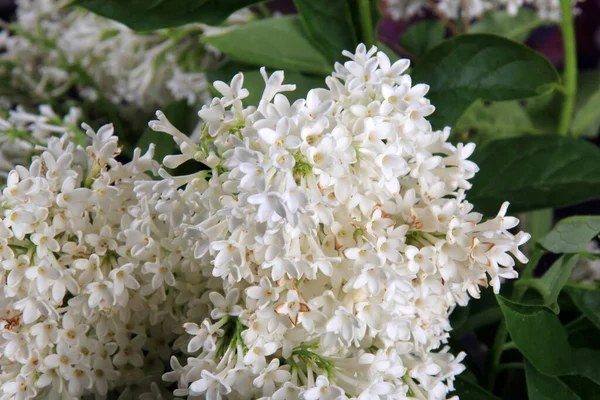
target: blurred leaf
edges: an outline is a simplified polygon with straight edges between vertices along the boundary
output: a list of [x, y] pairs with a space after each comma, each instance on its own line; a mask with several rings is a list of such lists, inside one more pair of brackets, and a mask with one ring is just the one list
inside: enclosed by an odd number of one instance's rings
[[538, 242], [547, 250], [557, 254], [564, 253], [578, 253], [586, 250], [590, 241], [600, 233], [600, 216], [574, 216], [559, 221], [551, 231]]
[[558, 317], [545, 307], [541, 306], [531, 306], [515, 303], [499, 295], [497, 299], [505, 318], [507, 327], [512, 340], [521, 353], [531, 362], [536, 369], [544, 374], [552, 376], [564, 375], [571, 372], [571, 350], [567, 338], [567, 334]]
[[499, 400], [498, 398], [478, 385], [465, 379], [460, 376], [458, 376], [454, 383], [455, 389], [457, 394], [461, 400]]
[[333, 66], [312, 44], [301, 22], [297, 16], [274, 18], [249, 23], [229, 30], [218, 35], [205, 37], [206, 41], [236, 61], [258, 66], [264, 66], [279, 69], [312, 73], [320, 75], [327, 75], [333, 70]]
[[563, 383], [560, 379], [542, 374], [533, 367], [529, 362], [525, 361], [525, 369], [526, 375], [528, 396], [529, 400], [582, 400], [579, 396], [570, 389], [567, 384]]
[[600, 129], [600, 72], [595, 71], [580, 71], [578, 74], [578, 89], [576, 101], [576, 113], [571, 125], [571, 131], [578, 136], [582, 135], [590, 137], [596, 137]]
[[[563, 255], [557, 260], [556, 260], [547, 272], [539, 279], [533, 279], [529, 281], [536, 284], [532, 286], [539, 291], [544, 300], [544, 305], [549, 306], [557, 315], [560, 310], [557, 302], [559, 294], [568, 280], [579, 258], [577, 255]], [[525, 283], [526, 285], [528, 281], [520, 281]]]
[[426, 82], [430, 87], [428, 97], [437, 110], [428, 118], [436, 130], [448, 126], [452, 126], [469, 106], [478, 99], [497, 100], [514, 100], [538, 95], [556, 84], [559, 79], [557, 72], [549, 61], [540, 54], [525, 46], [505, 38], [484, 34], [460, 35], [444, 42], [423, 56], [413, 71], [413, 82]]
[[[136, 147], [139, 147], [144, 152], [148, 149], [151, 142], [155, 144], [155, 150], [154, 159], [161, 162], [166, 155], [175, 154], [179, 152], [179, 148], [174, 141], [172, 136], [162, 132], [157, 132], [147, 127], [136, 143]], [[186, 100], [179, 100], [169, 104], [162, 110], [172, 124], [186, 134], [188, 130], [188, 117], [195, 112], [195, 109], [187, 104]]]
[[587, 318], [596, 325], [597, 328], [600, 329], [600, 289], [587, 288], [580, 286], [566, 285], [565, 290], [569, 295], [574, 303], [585, 316]]
[[572, 138], [554, 135], [545, 135], [501, 139], [489, 142], [476, 149], [471, 159], [479, 166], [480, 170], [472, 180], [473, 187], [469, 192], [469, 201], [484, 213], [490, 215], [495, 213], [504, 201], [510, 201], [510, 209], [512, 213], [565, 206], [582, 202], [600, 197], [600, 150], [592, 144]]
[[354, 22], [352, 18], [351, 6], [349, 0], [329, 0], [325, 2], [321, 1], [305, 0], [294, 0], [294, 3], [300, 15], [308, 33], [314, 44], [331, 62], [336, 61], [340, 61], [343, 57], [341, 53], [344, 50], [348, 50], [353, 51], [359, 43], [357, 30], [358, 26]]
[[463, 113], [453, 128], [453, 131], [457, 134], [460, 139], [466, 136], [465, 140], [473, 140], [478, 143], [482, 143], [492, 140], [500, 138], [519, 136], [527, 134], [540, 134], [544, 132], [536, 128], [532, 122], [530, 117], [525, 108], [515, 101], [488, 102], [481, 100], [477, 100]]
[[560, 378], [573, 392], [579, 395], [582, 400], [595, 399], [600, 399], [600, 386], [596, 384], [587, 378], [580, 376], [565, 376]]
[[222, 24], [233, 12], [260, 2], [260, 0], [198, 0], [194, 1], [184, 0], [74, 0], [70, 5], [82, 7], [104, 17], [118, 21], [137, 31], [148, 31], [179, 26], [191, 23], [202, 23], [215, 26]]
[[400, 45], [413, 56], [416, 58], [420, 57], [443, 41], [445, 36], [446, 27], [441, 21], [435, 20], [424, 20], [416, 23], [410, 26], [400, 37]]
[[463, 326], [466, 321], [468, 320], [470, 312], [468, 305], [464, 307], [456, 307], [452, 312], [450, 316], [450, 323], [452, 327], [454, 333], [459, 327]]
[[[587, 348], [572, 349], [573, 370], [572, 374], [584, 376], [597, 384], [600, 384], [600, 351]], [[597, 340], [597, 338], [589, 338], [592, 340]]]
[[471, 26], [471, 33], [484, 33], [500, 35], [513, 40], [521, 42], [525, 41], [529, 36], [532, 30], [540, 26], [544, 21], [540, 20], [537, 13], [533, 10], [528, 8], [520, 8], [516, 15], [512, 15], [505, 11], [494, 11], [487, 13], [480, 19]]

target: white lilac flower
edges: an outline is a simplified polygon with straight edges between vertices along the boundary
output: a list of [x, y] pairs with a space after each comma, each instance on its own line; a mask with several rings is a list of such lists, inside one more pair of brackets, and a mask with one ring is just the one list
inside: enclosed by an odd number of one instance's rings
[[[505, 10], [511, 15], [516, 15], [520, 8], [530, 6], [535, 8], [538, 14], [541, 19], [559, 21], [561, 17], [560, 8], [560, 0], [448, 0], [386, 0], [387, 6], [387, 11], [393, 19], [398, 19], [409, 18], [418, 14], [428, 7], [435, 6], [438, 12], [451, 19], [458, 19], [466, 16], [469, 18], [479, 18], [487, 12], [497, 9]], [[582, 0], [573, 0], [574, 4]]]
[[4, 112], [0, 106], [0, 181], [6, 181], [8, 172], [18, 165], [25, 165], [29, 163], [31, 158], [36, 152], [36, 146], [45, 146], [52, 137], [59, 137], [66, 135], [72, 140], [81, 144], [85, 144], [85, 134], [78, 128], [81, 120], [81, 110], [77, 108], [71, 108], [68, 114], [63, 118], [59, 117], [49, 105], [41, 105], [37, 114], [28, 112], [22, 107], [18, 106], [13, 110]]
[[[76, 88], [80, 96], [92, 102], [104, 97], [118, 106], [120, 112], [135, 115], [136, 111], [163, 106], [174, 100], [185, 99], [190, 105], [208, 100], [208, 83], [203, 71], [220, 65], [225, 58], [213, 48], [208, 48], [200, 39], [207, 27], [201, 24], [192, 24], [173, 29], [140, 34], [117, 22], [69, 5], [67, 0], [17, 0], [16, 21], [0, 34], [0, 58], [3, 62], [0, 68], [0, 74], [6, 82], [10, 82], [11, 92], [4, 97], [5, 103], [18, 103], [17, 99], [24, 97], [31, 98], [36, 103], [46, 103], [62, 96], [72, 96], [71, 88]], [[231, 17], [228, 23], [242, 23], [248, 21], [252, 15], [248, 10], [244, 10]]]
[[[453, 378], [465, 368], [460, 363], [465, 354], [454, 356], [447, 351], [450, 311], [479, 296], [479, 288], [490, 285], [498, 293], [502, 279], [516, 278], [513, 256], [523, 263], [527, 260], [517, 248], [529, 238], [529, 234], [509, 232], [519, 221], [506, 215], [506, 203], [495, 218], [485, 221], [467, 200], [469, 181], [479, 168], [467, 159], [475, 146], [448, 143], [449, 128], [434, 132], [425, 118], [435, 110], [426, 97], [428, 85], [411, 83], [406, 59], [392, 64], [385, 54], [361, 45], [326, 79], [327, 89], [315, 89], [292, 104], [279, 92], [293, 89], [283, 83], [283, 73], [263, 74], [266, 86], [259, 106], [244, 108], [240, 100], [248, 96], [241, 73], [229, 85], [218, 81], [214, 86], [224, 94], [199, 111], [203, 124], [198, 144], [190, 140], [159, 112], [150, 127], [172, 135], [181, 148], [176, 165], [191, 159], [205, 163], [212, 169], [177, 178], [160, 171], [163, 180], [136, 185], [136, 192], [145, 211], [156, 216], [157, 230], [138, 226], [154, 243], [159, 232], [174, 241], [180, 234], [194, 240], [190, 248], [182, 249], [182, 270], [204, 289], [191, 296], [198, 302], [190, 309], [184, 335], [175, 342], [190, 354], [185, 365], [172, 360], [174, 370], [163, 375], [168, 382], [177, 382], [176, 396], [194, 398], [201, 393], [212, 398], [270, 398], [330, 399], [415, 398], [444, 399], [453, 391]], [[182, 207], [176, 225], [170, 225], [167, 210]], [[192, 284], [176, 277], [178, 291]], [[172, 293], [173, 289], [164, 283], [157, 289]]]

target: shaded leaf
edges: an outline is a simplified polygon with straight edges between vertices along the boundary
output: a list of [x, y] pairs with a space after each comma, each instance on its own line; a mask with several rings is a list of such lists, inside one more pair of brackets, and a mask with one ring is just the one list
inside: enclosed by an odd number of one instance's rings
[[330, 61], [340, 61], [343, 57], [341, 53], [344, 50], [354, 50], [358, 43], [358, 34], [356, 30], [358, 26], [354, 22], [352, 18], [351, 6], [348, 0], [329, 0], [325, 2], [321, 1], [303, 0], [294, 0], [294, 3], [300, 15], [308, 33], [314, 44]]
[[471, 26], [471, 33], [484, 33], [500, 35], [513, 40], [521, 42], [525, 41], [528, 37], [532, 30], [540, 26], [543, 22], [535, 11], [532, 9], [521, 7], [516, 15], [512, 15], [505, 11], [494, 11], [487, 13], [480, 19]]
[[526, 360], [525, 363], [525, 369], [526, 375], [528, 396], [529, 400], [582, 400], [577, 394], [570, 389], [568, 385], [563, 382], [559, 379], [554, 377], [544, 375], [538, 371]]
[[587, 378], [580, 376], [565, 376], [560, 378], [573, 392], [579, 395], [582, 400], [593, 399], [600, 399], [600, 386], [596, 384]]
[[210, 25], [219, 25], [233, 13], [238, 10], [260, 2], [260, 0], [199, 0], [195, 1], [183, 0], [76, 0], [69, 4], [82, 7], [104, 17], [115, 20], [124, 24], [135, 30], [142, 31], [147, 31], [173, 27], [191, 23], [202, 23]]
[[206, 41], [236, 61], [258, 66], [264, 66], [279, 69], [312, 73], [320, 75], [327, 75], [333, 70], [333, 66], [326, 59], [312, 44], [299, 18], [295, 16], [267, 19], [249, 23], [232, 29], [218, 35], [206, 37]]
[[515, 303], [499, 295], [497, 299], [505, 318], [507, 327], [512, 340], [521, 353], [527, 358], [536, 369], [546, 375], [555, 376], [568, 374], [571, 370], [571, 350], [567, 338], [567, 334], [558, 317], [545, 307], [541, 306], [531, 306]]
[[560, 310], [557, 301], [559, 294], [568, 280], [579, 258], [577, 255], [564, 255], [557, 259], [550, 268], [538, 281], [543, 289], [541, 293], [544, 299], [544, 304], [548, 306], [557, 314], [558, 314]]
[[591, 137], [595, 137], [600, 129], [600, 73], [596, 70], [592, 71], [583, 71], [578, 74], [578, 89], [576, 101], [576, 112], [571, 125], [571, 131], [576, 135], [582, 135]]
[[[600, 385], [600, 351], [586, 348], [572, 349], [573, 370], [571, 374], [584, 376], [594, 382]], [[590, 340], [597, 340], [597, 338], [590, 338]]]
[[462, 35], [444, 42], [423, 56], [413, 72], [413, 82], [424, 82], [431, 86], [428, 97], [437, 110], [429, 118], [435, 130], [454, 125], [462, 113], [477, 99], [497, 100], [512, 100], [535, 96], [549, 89], [558, 82], [558, 74], [548, 60], [540, 54], [518, 43], [501, 37], [484, 34], [474, 34], [470, 35]]
[[486, 102], [482, 100], [478, 100], [469, 107], [459, 119], [453, 128], [453, 132], [460, 138], [466, 140], [473, 140], [478, 143], [482, 143], [492, 140], [502, 138], [520, 136], [527, 134], [539, 134], [544, 132], [535, 127], [526, 109], [516, 101]]
[[456, 393], [460, 399], [465, 400], [499, 400], [498, 398], [478, 385], [463, 378], [460, 375], [454, 382]]
[[505, 200], [511, 203], [510, 209], [512, 213], [565, 206], [582, 202], [600, 197], [600, 150], [592, 144], [572, 138], [554, 135], [528, 136], [495, 140], [477, 148], [472, 159], [481, 169], [472, 180], [473, 187], [469, 192], [469, 200], [482, 212], [490, 215], [495, 213]]
[[574, 216], [559, 221], [551, 231], [538, 242], [549, 251], [559, 254], [562, 253], [575, 253], [585, 251], [590, 241], [600, 233], [600, 216]]
[[442, 22], [437, 20], [424, 20], [416, 23], [410, 26], [400, 37], [400, 45], [413, 56], [417, 59], [439, 44], [444, 40], [446, 28]]
[[580, 286], [566, 285], [565, 290], [580, 311], [600, 330], [600, 289], [586, 288]]

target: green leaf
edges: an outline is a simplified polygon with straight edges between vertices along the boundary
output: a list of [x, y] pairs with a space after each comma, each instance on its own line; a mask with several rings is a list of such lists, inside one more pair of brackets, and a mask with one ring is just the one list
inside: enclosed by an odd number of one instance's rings
[[453, 128], [453, 132], [462, 140], [473, 140], [479, 144], [492, 140], [509, 137], [521, 136], [525, 134], [539, 134], [544, 132], [534, 126], [529, 115], [524, 107], [517, 101], [488, 102], [481, 100], [476, 100], [461, 116]]
[[580, 398], [584, 400], [591, 399], [600, 399], [600, 386], [596, 384], [590, 380], [584, 377], [580, 376], [565, 376], [561, 377], [561, 381], [568, 385], [571, 390], [579, 395]]
[[[323, 78], [306, 75], [296, 72], [285, 72], [285, 84], [296, 84], [296, 90], [287, 92], [280, 93], [287, 97], [291, 103], [300, 98], [305, 98], [309, 90], [316, 88], [325, 87], [325, 82]], [[248, 71], [243, 71], [244, 77], [244, 82], [243, 87], [249, 90], [249, 96], [242, 100], [245, 106], [258, 105], [263, 93], [265, 86], [264, 80], [258, 70], [252, 70]], [[249, 67], [235, 63], [232, 63], [224, 68], [217, 70], [207, 72], [207, 76], [211, 82], [219, 80], [229, 83], [235, 74], [237, 74], [241, 69]], [[214, 96], [221, 96], [215, 89]]]
[[557, 378], [545, 375], [536, 370], [529, 362], [525, 361], [525, 367], [528, 396], [529, 400], [582, 400], [579, 396], [569, 388], [569, 386]]
[[576, 253], [585, 251], [590, 241], [600, 233], [600, 216], [574, 216], [559, 221], [551, 231], [538, 242], [547, 250], [557, 254], [564, 253]]
[[[151, 143], [155, 144], [155, 150], [154, 159], [161, 162], [166, 155], [178, 153], [179, 149], [174, 141], [172, 136], [162, 132], [157, 132], [147, 127], [136, 144], [142, 151], [146, 151]], [[183, 132], [188, 131], [188, 117], [194, 113], [194, 109], [188, 105], [185, 100], [179, 100], [171, 103], [166, 106], [163, 111], [171, 123]]]
[[471, 26], [471, 33], [484, 33], [500, 35], [516, 41], [523, 42], [528, 38], [531, 31], [546, 22], [540, 19], [534, 10], [526, 8], [520, 8], [516, 15], [512, 15], [505, 11], [494, 11], [488, 13]]
[[579, 310], [600, 330], [600, 289], [587, 288], [580, 286], [567, 285], [565, 289]]
[[576, 103], [576, 113], [571, 126], [572, 133], [578, 136], [583, 135], [593, 137], [597, 136], [600, 129], [600, 73], [596, 70], [592, 71], [583, 71], [577, 75], [579, 81]]
[[554, 135], [527, 136], [497, 140], [485, 144], [476, 150], [471, 160], [479, 165], [480, 171], [472, 180], [473, 187], [469, 192], [469, 200], [482, 212], [490, 215], [495, 213], [504, 201], [511, 202], [510, 211], [513, 213], [565, 206], [582, 202], [600, 197], [600, 150], [592, 144], [572, 138]]
[[341, 53], [344, 50], [354, 50], [358, 43], [358, 34], [355, 28], [357, 26], [352, 19], [351, 7], [348, 0], [329, 0], [325, 2], [321, 1], [307, 0], [294, 0], [294, 2], [306, 29], [315, 46], [319, 48], [324, 55], [331, 61], [339, 61], [343, 57]]
[[538, 95], [542, 92], [549, 89], [558, 82], [559, 76], [550, 62], [540, 54], [518, 43], [501, 37], [484, 34], [474, 34], [470, 35], [462, 35], [444, 42], [423, 56], [413, 71], [413, 82], [424, 82], [431, 86], [428, 97], [436, 108], [435, 113], [429, 117], [435, 130], [454, 125], [462, 113], [477, 99], [497, 100], [514, 100]]
[[[600, 351], [587, 348], [572, 349], [573, 369], [572, 374], [584, 376], [597, 384], [600, 384]], [[589, 338], [592, 340], [596, 340], [598, 338]]]
[[238, 10], [260, 2], [262, 0], [197, 0], [193, 1], [185, 0], [74, 0], [70, 5], [82, 7], [102, 16], [120, 22], [137, 31], [147, 31], [180, 26], [191, 23], [202, 23], [210, 25], [219, 25], [223, 22], [233, 13]]
[[579, 258], [577, 255], [564, 255], [555, 261], [551, 267], [538, 281], [540, 285], [535, 288], [542, 289], [541, 293], [544, 299], [544, 305], [549, 306], [557, 315], [560, 310], [557, 301], [559, 294], [568, 280]]
[[400, 45], [413, 56], [417, 59], [439, 44], [444, 40], [446, 28], [442, 22], [437, 20], [424, 20], [416, 23], [410, 26], [400, 37]]
[[456, 391], [461, 400], [499, 400], [498, 398], [478, 385], [463, 378], [460, 375], [454, 382], [454, 384]]
[[258, 66], [263, 66], [280, 69], [312, 73], [320, 75], [328, 75], [334, 68], [326, 59], [312, 44], [301, 22], [297, 16], [261, 20], [245, 24], [218, 35], [205, 37], [206, 41], [236, 61]]
[[546, 375], [555, 376], [567, 374], [571, 371], [571, 350], [567, 338], [567, 334], [558, 317], [545, 307], [541, 306], [529, 306], [516, 303], [498, 295], [497, 299], [505, 318], [507, 327], [512, 340], [521, 353], [531, 362], [536, 369]]

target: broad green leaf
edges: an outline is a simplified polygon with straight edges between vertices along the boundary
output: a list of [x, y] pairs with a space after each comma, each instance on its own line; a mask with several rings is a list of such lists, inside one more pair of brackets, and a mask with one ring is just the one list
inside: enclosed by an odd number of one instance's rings
[[586, 250], [590, 241], [600, 233], [600, 216], [574, 216], [559, 221], [551, 231], [538, 242], [547, 250], [557, 254], [564, 253], [578, 253]]
[[568, 374], [571, 370], [571, 351], [568, 341], [567, 334], [558, 317], [544, 306], [531, 306], [515, 303], [499, 295], [497, 299], [505, 318], [506, 324], [512, 340], [521, 353], [531, 362], [536, 369], [546, 375], [555, 376]]
[[[291, 103], [300, 98], [305, 98], [309, 90], [314, 88], [325, 87], [325, 82], [323, 78], [306, 75], [296, 72], [285, 72], [285, 77], [284, 84], [296, 84], [296, 90], [287, 92], [280, 93], [287, 97]], [[249, 90], [249, 96], [242, 100], [245, 106], [258, 105], [265, 88], [265, 83], [263, 78], [258, 70], [252, 70], [250, 71], [244, 71], [244, 82], [243, 87]], [[213, 82], [219, 80], [229, 83], [235, 74], [240, 72], [240, 68], [247, 68], [249, 67], [234, 63], [234, 64], [218, 70], [207, 72], [210, 81]], [[222, 96], [215, 90], [213, 90], [215, 96]]]
[[344, 50], [353, 51], [359, 42], [357, 33], [358, 25], [355, 24], [352, 18], [351, 6], [349, 0], [332, 0], [324, 1], [302, 0], [293, 0], [301, 17], [308, 34], [312, 40], [314, 45], [331, 61], [340, 61], [343, 57], [341, 53]]
[[[502, 314], [492, 288], [491, 287], [481, 291], [479, 300], [475, 302], [470, 302], [466, 308], [470, 311], [467, 319], [461, 326], [453, 326], [452, 336], [458, 338], [469, 332], [472, 332], [482, 327], [496, 323], [502, 318]], [[451, 321], [454, 313], [451, 316]]]
[[474, 34], [470, 35], [462, 35], [444, 42], [423, 56], [413, 71], [413, 82], [424, 82], [431, 86], [428, 97], [437, 109], [429, 118], [435, 130], [454, 125], [463, 112], [476, 100], [481, 99], [500, 101], [521, 99], [538, 95], [556, 84], [559, 79], [557, 72], [549, 61], [540, 54], [523, 45], [501, 37], [485, 34]]
[[453, 132], [459, 139], [472, 140], [480, 144], [491, 140], [509, 137], [520, 136], [527, 134], [539, 134], [544, 132], [535, 127], [530, 117], [525, 108], [515, 101], [488, 102], [481, 100], [476, 100], [461, 116], [453, 128]]
[[541, 278], [536, 280], [541, 284], [537, 288], [542, 289], [541, 293], [544, 299], [544, 305], [549, 306], [557, 315], [560, 310], [557, 301], [559, 294], [568, 280], [579, 258], [577, 255], [564, 255], [557, 259], [550, 268]]
[[537, 371], [526, 359], [525, 366], [528, 396], [529, 400], [582, 400], [578, 395], [569, 388], [569, 386], [556, 377], [547, 376]]
[[595, 71], [583, 71], [578, 74], [578, 89], [576, 101], [576, 113], [571, 125], [571, 131], [576, 135], [582, 135], [592, 137], [597, 136], [600, 129], [600, 72]]
[[572, 300], [579, 309], [591, 322], [595, 324], [598, 329], [600, 329], [600, 289], [586, 288], [581, 286], [567, 285], [564, 290], [568, 293]]
[[457, 394], [461, 400], [499, 400], [498, 398], [478, 385], [463, 378], [460, 375], [454, 382], [456, 392], [451, 394]]
[[575, 393], [583, 400], [594, 399], [600, 399], [600, 386], [587, 378], [582, 376], [564, 376], [559, 378]]
[[218, 35], [205, 37], [206, 41], [236, 61], [258, 66], [264, 66], [279, 69], [312, 73], [320, 75], [327, 75], [333, 70], [333, 66], [326, 59], [312, 44], [301, 22], [297, 16], [261, 20], [245, 24]]
[[[597, 384], [600, 384], [600, 351], [587, 348], [572, 349], [573, 370], [571, 374], [584, 376]], [[597, 338], [591, 338], [591, 340], [597, 340]]]
[[410, 26], [400, 37], [400, 45], [415, 58], [419, 58], [427, 52], [439, 44], [444, 40], [446, 28], [442, 22], [437, 20], [424, 20], [416, 23]]
[[173, 27], [191, 23], [202, 23], [210, 25], [219, 25], [233, 13], [238, 10], [260, 2], [262, 0], [198, 0], [194, 1], [186, 0], [74, 0], [70, 5], [82, 7], [102, 16], [122, 23], [135, 30], [142, 31], [147, 31]]
[[513, 213], [565, 206], [582, 202], [600, 197], [600, 150], [592, 144], [572, 138], [554, 135], [527, 136], [497, 140], [485, 144], [476, 149], [471, 160], [479, 165], [480, 170], [472, 180], [473, 187], [469, 192], [468, 199], [482, 212], [490, 215], [496, 213], [502, 202], [508, 201], [512, 204], [509, 209]]
[[545, 21], [541, 20], [538, 15], [534, 10], [526, 8], [520, 8], [516, 15], [512, 15], [505, 11], [495, 11], [485, 14], [482, 18], [472, 25], [471, 30], [472, 33], [484, 33], [500, 35], [513, 40], [521, 42], [525, 41], [528, 37], [532, 30], [542, 25]]
[[[151, 143], [155, 144], [155, 150], [154, 159], [161, 162], [166, 155], [173, 154], [178, 152], [178, 147], [174, 141], [172, 136], [162, 132], [156, 132], [148, 127], [140, 137], [136, 145], [138, 147], [144, 151], [146, 151]], [[171, 103], [165, 107], [163, 111], [171, 123], [185, 134], [188, 130], [188, 118], [194, 113], [194, 109], [187, 104], [185, 100], [179, 100]]]

